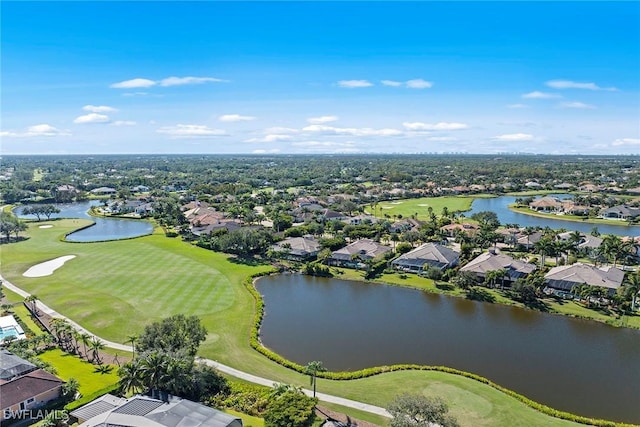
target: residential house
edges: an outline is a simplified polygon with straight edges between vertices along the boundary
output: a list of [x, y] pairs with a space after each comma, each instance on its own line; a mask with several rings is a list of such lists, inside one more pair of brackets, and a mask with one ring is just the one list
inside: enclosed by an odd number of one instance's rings
[[409, 252], [402, 255], [391, 262], [391, 265], [398, 270], [413, 272], [420, 272], [429, 268], [434, 268], [442, 270], [456, 266], [459, 261], [459, 253], [439, 244], [430, 243], [426, 243]]
[[89, 192], [95, 195], [102, 195], [100, 196], [109, 195], [115, 195], [117, 194], [117, 190], [113, 188], [109, 187], [100, 187], [93, 189]]
[[487, 271], [506, 270], [506, 275], [504, 278], [504, 282], [509, 284], [520, 278], [526, 277], [536, 269], [535, 265], [524, 261], [515, 259], [505, 254], [497, 253], [493, 251], [489, 251], [482, 254], [472, 260], [460, 269], [460, 271], [468, 271], [474, 273], [480, 281], [484, 281]]
[[374, 224], [380, 221], [374, 216], [366, 214], [363, 214], [355, 216], [346, 218], [346, 219], [342, 221], [344, 222], [351, 225], [370, 224]]
[[605, 209], [601, 211], [599, 216], [605, 219], [636, 220], [640, 215], [640, 208], [628, 206], [629, 205], [620, 205]]
[[237, 417], [189, 400], [175, 398], [165, 401], [137, 395], [127, 399], [107, 394], [71, 412], [71, 416], [78, 420], [79, 427], [116, 426], [139, 427], [243, 427], [242, 420]]
[[605, 288], [609, 296], [614, 295], [624, 280], [624, 271], [611, 266], [601, 267], [597, 267], [581, 263], [577, 263], [570, 265], [560, 266], [554, 267], [544, 276], [546, 285], [550, 288], [570, 292], [574, 286], [585, 284]]
[[315, 258], [321, 249], [321, 244], [316, 239], [311, 236], [305, 236], [301, 237], [289, 237], [271, 246], [272, 251], [282, 252], [286, 253], [285, 258], [295, 260], [305, 260]]
[[422, 224], [421, 222], [415, 219], [411, 218], [407, 218], [394, 222], [389, 228], [390, 233], [400, 233], [405, 231], [414, 230], [418, 230]]
[[479, 226], [475, 224], [467, 223], [452, 223], [441, 227], [440, 229], [446, 233], [448, 237], [456, 237], [459, 232], [468, 236], [475, 236], [479, 230]]
[[559, 199], [554, 197], [546, 196], [529, 203], [529, 208], [538, 212], [560, 212], [562, 209], [562, 203]]
[[18, 418], [22, 412], [40, 407], [61, 396], [63, 381], [52, 374], [37, 367], [29, 362], [7, 351], [0, 351], [0, 402], [1, 420], [5, 421]]
[[331, 256], [326, 262], [330, 265], [354, 268], [365, 268], [366, 266], [365, 261], [381, 258], [385, 254], [391, 250], [391, 247], [383, 245], [369, 239], [361, 239], [350, 244], [343, 248], [333, 252]]
[[8, 315], [0, 317], [0, 342], [6, 338], [11, 336], [18, 340], [26, 339], [26, 335], [23, 329], [12, 315]]

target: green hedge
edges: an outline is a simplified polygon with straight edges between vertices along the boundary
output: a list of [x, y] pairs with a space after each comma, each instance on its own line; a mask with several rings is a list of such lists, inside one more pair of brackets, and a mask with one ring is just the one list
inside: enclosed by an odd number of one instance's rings
[[[532, 408], [550, 416], [583, 424], [604, 427], [633, 427], [632, 424], [619, 423], [606, 420], [589, 418], [558, 410], [534, 401], [514, 391], [499, 385], [482, 376], [464, 371], [444, 366], [436, 366], [409, 364], [400, 364], [388, 366], [380, 366], [349, 372], [318, 372], [317, 377], [333, 380], [349, 380], [358, 379], [389, 372], [405, 370], [413, 370], [436, 371], [459, 375], [485, 384], [514, 398]], [[305, 367], [287, 359], [267, 348], [260, 342], [259, 333], [264, 313], [264, 300], [253, 284], [256, 278], [270, 273], [260, 273], [250, 277], [243, 283], [256, 301], [256, 310], [254, 318], [254, 324], [250, 336], [250, 346], [271, 360], [283, 366], [304, 374]]]
[[117, 383], [96, 391], [88, 395], [82, 397], [65, 405], [64, 409], [68, 411], [72, 411], [98, 398], [103, 395], [117, 390], [119, 386]]

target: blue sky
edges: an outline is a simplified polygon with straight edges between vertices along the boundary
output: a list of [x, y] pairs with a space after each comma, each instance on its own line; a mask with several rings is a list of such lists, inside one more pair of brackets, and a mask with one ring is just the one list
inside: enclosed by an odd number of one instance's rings
[[640, 2], [92, 2], [2, 2], [1, 6], [1, 126], [2, 154], [197, 153], [361, 153], [407, 152], [640, 154]]

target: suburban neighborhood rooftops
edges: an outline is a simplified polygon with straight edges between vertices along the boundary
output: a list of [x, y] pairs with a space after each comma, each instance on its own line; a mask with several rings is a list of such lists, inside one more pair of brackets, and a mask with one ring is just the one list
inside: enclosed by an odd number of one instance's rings
[[446, 247], [439, 244], [430, 243], [426, 243], [409, 252], [402, 255], [392, 262], [392, 265], [405, 266], [422, 266], [426, 263], [448, 266], [457, 263], [459, 257], [458, 253]]
[[35, 370], [37, 367], [33, 364], [21, 358], [6, 350], [0, 350], [0, 380], [4, 380], [7, 381], [17, 376], [22, 375], [28, 372]]
[[535, 270], [536, 265], [515, 259], [507, 255], [503, 254], [489, 252], [485, 252], [477, 257], [461, 268], [461, 271], [470, 271], [482, 276], [487, 272], [490, 271], [505, 269], [509, 270], [509, 275], [513, 278], [529, 274]]
[[624, 278], [624, 271], [614, 267], [597, 267], [581, 263], [577, 263], [573, 265], [553, 267], [545, 276], [545, 280], [557, 286], [563, 284], [569, 288], [573, 285], [578, 284], [584, 284], [603, 287], [611, 289], [616, 289], [620, 287]]
[[391, 250], [391, 247], [383, 245], [369, 239], [362, 239], [348, 245], [343, 248], [333, 252], [331, 258], [335, 259], [346, 260], [346, 261], [351, 260], [353, 255], [357, 255], [362, 259], [368, 259], [375, 258]]
[[65, 383], [63, 381], [52, 374], [41, 369], [37, 369], [15, 378], [9, 381], [0, 383], [0, 394], [2, 397], [2, 407], [7, 408], [33, 397], [54, 389]]

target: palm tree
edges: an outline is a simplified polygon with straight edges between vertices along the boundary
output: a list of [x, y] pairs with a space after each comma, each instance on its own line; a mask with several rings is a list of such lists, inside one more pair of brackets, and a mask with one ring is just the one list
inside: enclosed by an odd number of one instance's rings
[[104, 349], [105, 347], [104, 343], [97, 338], [98, 337], [92, 337], [94, 338], [90, 341], [89, 346], [92, 352], [92, 363], [95, 363], [97, 361], [98, 364], [101, 364], [100, 353], [99, 355], [100, 350]]
[[37, 296], [32, 294], [27, 297], [23, 300], [27, 303], [30, 303], [31, 307], [31, 311], [34, 316], [38, 316], [37, 306], [36, 301], [37, 303], [38, 298]]
[[304, 373], [310, 376], [310, 383], [313, 387], [313, 397], [316, 398], [316, 378], [318, 373], [327, 371], [327, 370], [320, 361], [312, 361], [307, 364], [304, 370]]
[[144, 388], [144, 384], [142, 380], [142, 372], [137, 362], [133, 361], [121, 366], [118, 371], [119, 378], [119, 387], [121, 392], [134, 394], [140, 391]]
[[132, 359], [135, 359], [135, 344], [137, 341], [138, 340], [138, 336], [136, 335], [130, 335], [128, 336], [127, 337], [127, 341], [126, 339], [125, 344], [127, 343], [131, 343], [132, 349]]
[[142, 382], [146, 388], [150, 391], [153, 398], [157, 398], [161, 389], [163, 388], [169, 378], [167, 374], [168, 364], [168, 354], [157, 351], [152, 351], [154, 352], [146, 353], [142, 358], [137, 361], [140, 369]]
[[626, 294], [631, 296], [631, 311], [635, 313], [636, 298], [640, 292], [640, 271], [637, 271], [633, 274], [628, 274], [625, 278], [624, 282]]
[[546, 255], [551, 255], [554, 249], [554, 245], [552, 241], [547, 238], [543, 238], [535, 243], [534, 247], [536, 251], [540, 253], [541, 257], [541, 261], [540, 268], [544, 267], [545, 263], [545, 259]]
[[91, 335], [90, 335], [87, 333], [81, 333], [79, 338], [82, 343], [84, 347], [84, 354], [88, 361], [88, 358], [87, 345], [89, 345], [91, 340]]

